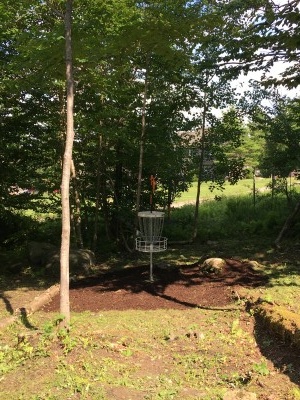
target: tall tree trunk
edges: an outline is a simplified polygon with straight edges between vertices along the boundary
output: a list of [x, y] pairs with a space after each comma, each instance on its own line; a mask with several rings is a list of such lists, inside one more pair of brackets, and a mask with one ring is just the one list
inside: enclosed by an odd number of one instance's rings
[[292, 204], [291, 203], [291, 199], [292, 201], [290, 194], [290, 192], [287, 178], [285, 178], [284, 181], [285, 185], [284, 187], [284, 191], [287, 201], [288, 205]]
[[81, 219], [81, 203], [78, 185], [77, 183], [77, 179], [75, 166], [73, 160], [71, 160], [71, 170], [73, 193], [75, 205], [75, 209], [73, 212], [73, 216], [74, 226], [76, 238], [76, 244], [79, 249], [83, 248], [82, 228]]
[[172, 196], [172, 190], [171, 186], [169, 186], [167, 192], [167, 212], [168, 220], [170, 220], [171, 212]]
[[193, 233], [192, 240], [195, 240], [197, 236], [198, 232], [199, 213], [200, 199], [200, 193], [201, 185], [203, 177], [204, 151], [205, 153], [205, 130], [206, 122], [207, 104], [206, 91], [204, 94], [204, 104], [203, 109], [202, 120], [200, 144], [200, 156], [199, 161], [198, 172], [197, 189], [196, 200], [194, 216], [194, 228]]
[[74, 136], [74, 116], [73, 112], [74, 104], [74, 87], [72, 57], [72, 38], [71, 34], [72, 16], [72, 6], [73, 0], [66, 0], [66, 9], [64, 18], [65, 30], [65, 47], [66, 69], [67, 97], [67, 123], [65, 149], [64, 153], [63, 164], [61, 190], [62, 214], [62, 231], [61, 242], [60, 265], [60, 312], [64, 317], [64, 324], [67, 328], [70, 323], [69, 279], [69, 261], [70, 239], [70, 202], [69, 195], [72, 155]]
[[117, 142], [115, 152], [116, 150], [116, 160], [117, 160], [115, 165], [113, 186], [114, 194], [114, 209], [112, 217], [112, 225], [111, 230], [113, 233], [114, 238], [118, 241], [121, 239], [122, 223], [120, 216], [120, 212], [122, 199], [123, 185], [123, 170], [122, 153], [121, 144]]
[[256, 175], [255, 173], [256, 169], [254, 166], [253, 171], [253, 205], [255, 209], [256, 206]]
[[283, 226], [274, 243], [276, 247], [280, 248], [280, 243], [284, 235], [292, 226], [294, 222], [296, 217], [300, 210], [300, 201], [298, 201], [293, 211], [288, 217], [285, 222]]
[[102, 134], [99, 134], [99, 137], [97, 149], [97, 163], [96, 178], [97, 176], [96, 185], [96, 196], [95, 203], [94, 222], [94, 226], [92, 244], [92, 248], [95, 252], [97, 246], [98, 236], [98, 223], [100, 204], [100, 197], [101, 175], [101, 170], [102, 148]]
[[271, 192], [272, 200], [274, 200], [275, 193], [275, 189], [276, 179], [275, 175], [272, 172], [271, 179]]
[[101, 206], [102, 215], [104, 219], [105, 229], [107, 240], [111, 240], [110, 216], [109, 204], [108, 199], [108, 186], [107, 182], [108, 178], [108, 174], [106, 161], [102, 155], [106, 150], [107, 142], [101, 137], [99, 157], [100, 157], [99, 172], [100, 173], [99, 178], [100, 178], [99, 183], [99, 198]]
[[60, 169], [62, 168], [64, 151], [65, 146], [66, 134], [66, 103], [65, 98], [66, 88], [65, 86], [59, 89], [59, 101], [61, 105], [60, 116], [60, 123], [59, 138], [58, 136], [59, 142], [59, 152], [60, 160], [59, 158], [60, 165]]
[[144, 149], [145, 141], [146, 119], [146, 105], [147, 101], [148, 83], [148, 65], [146, 65], [145, 79], [144, 88], [144, 94], [142, 110], [142, 125], [140, 141], [140, 150], [139, 157], [138, 176], [137, 193], [136, 206], [136, 212], [138, 213], [140, 209], [140, 205], [142, 186], [142, 175], [143, 163]]

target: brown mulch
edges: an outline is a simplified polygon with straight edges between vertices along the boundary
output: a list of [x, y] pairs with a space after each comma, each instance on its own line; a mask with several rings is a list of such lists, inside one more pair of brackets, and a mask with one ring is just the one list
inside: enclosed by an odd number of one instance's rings
[[[136, 309], [143, 310], [166, 309], [182, 309], [198, 307], [203, 308], [225, 308], [232, 305], [233, 295], [237, 287], [256, 287], [266, 284], [266, 278], [255, 272], [250, 264], [231, 259], [226, 261], [226, 265], [221, 273], [203, 273], [199, 264], [187, 265], [176, 267], [153, 267], [154, 277], [154, 282], [149, 282], [149, 266], [145, 265], [125, 269], [118, 271], [103, 273], [97, 276], [84, 279], [70, 285], [70, 302], [71, 310], [77, 312], [88, 311], [97, 312], [103, 310], [121, 310]], [[59, 311], [59, 295], [56, 295], [50, 303], [43, 307], [43, 311]]]

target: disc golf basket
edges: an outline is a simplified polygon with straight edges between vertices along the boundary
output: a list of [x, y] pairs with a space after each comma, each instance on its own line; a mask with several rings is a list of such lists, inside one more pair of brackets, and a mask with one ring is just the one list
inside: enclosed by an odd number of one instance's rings
[[164, 213], [157, 211], [144, 211], [138, 213], [139, 231], [139, 237], [136, 238], [136, 249], [141, 252], [150, 253], [150, 281], [153, 282], [154, 281], [153, 274], [153, 253], [161, 252], [167, 249], [167, 238], [161, 236], [163, 227], [164, 219]]

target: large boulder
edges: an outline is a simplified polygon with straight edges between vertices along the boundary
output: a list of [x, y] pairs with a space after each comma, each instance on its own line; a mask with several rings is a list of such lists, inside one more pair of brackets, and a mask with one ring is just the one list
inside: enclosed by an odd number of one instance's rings
[[[93, 265], [95, 264], [95, 256], [93, 252], [87, 249], [70, 249], [69, 258], [70, 273], [72, 274], [81, 272], [88, 273]], [[45, 266], [46, 269], [59, 269], [60, 265], [60, 251], [58, 250], [54, 253], [49, 255], [49, 257]]]
[[[55, 276], [55, 277], [59, 276], [60, 270], [60, 249], [53, 245], [48, 243], [38, 242], [29, 242], [29, 259], [31, 266], [35, 269], [45, 270], [44, 271], [46, 275]], [[95, 255], [91, 250], [87, 249], [70, 249], [69, 259], [70, 275], [86, 274], [90, 272], [93, 265], [95, 265]]]
[[221, 258], [208, 258], [202, 263], [201, 268], [200, 266], [202, 272], [209, 274], [220, 274], [222, 273], [225, 266], [226, 266], [226, 261]]

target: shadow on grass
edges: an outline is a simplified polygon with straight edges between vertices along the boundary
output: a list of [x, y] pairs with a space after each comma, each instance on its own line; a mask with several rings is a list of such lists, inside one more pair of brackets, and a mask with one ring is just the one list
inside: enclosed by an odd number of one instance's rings
[[0, 292], [0, 298], [3, 302], [5, 306], [6, 311], [10, 314], [13, 315], [14, 311], [12, 307], [11, 303], [8, 298], [9, 297], [5, 296], [3, 292]]
[[297, 259], [297, 263], [284, 263], [274, 264], [270, 266], [266, 272], [269, 278], [270, 282], [269, 286], [284, 287], [300, 287], [300, 279], [298, 278], [300, 274], [300, 267]]
[[22, 307], [21, 309], [20, 307], [20, 317], [23, 324], [27, 329], [33, 330], [37, 330], [38, 328], [30, 323], [30, 321], [29, 321], [26, 309]]
[[272, 362], [275, 368], [276, 368], [289, 377], [290, 380], [300, 386], [300, 350], [289, 344], [283, 341], [280, 337], [273, 334], [263, 321], [261, 318], [256, 318], [255, 325], [254, 335], [258, 346], [260, 350], [264, 357]]

